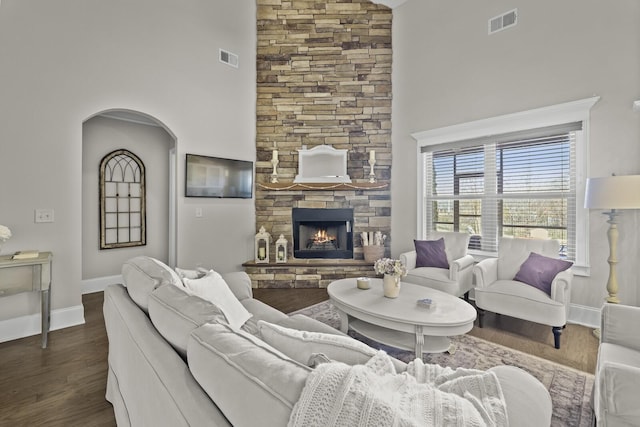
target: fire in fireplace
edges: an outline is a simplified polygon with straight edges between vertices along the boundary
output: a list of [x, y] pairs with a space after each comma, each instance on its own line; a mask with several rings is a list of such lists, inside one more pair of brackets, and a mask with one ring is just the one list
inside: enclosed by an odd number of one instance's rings
[[306, 246], [306, 249], [315, 250], [333, 250], [338, 248], [337, 243], [337, 237], [327, 232], [327, 229], [321, 228], [314, 234]]
[[294, 258], [338, 258], [353, 259], [353, 233], [352, 229], [353, 219], [353, 209], [328, 209], [294, 208], [292, 211]]

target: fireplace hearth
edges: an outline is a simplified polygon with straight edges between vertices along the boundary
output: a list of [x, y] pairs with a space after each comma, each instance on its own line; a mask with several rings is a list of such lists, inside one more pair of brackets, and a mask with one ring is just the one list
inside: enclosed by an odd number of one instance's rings
[[292, 208], [293, 237], [293, 254], [295, 258], [353, 259], [353, 209], [330, 209]]

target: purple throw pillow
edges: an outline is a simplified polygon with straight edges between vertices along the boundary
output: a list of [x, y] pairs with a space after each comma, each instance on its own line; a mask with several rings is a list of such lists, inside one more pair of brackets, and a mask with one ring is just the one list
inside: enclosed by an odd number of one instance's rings
[[532, 252], [527, 259], [521, 266], [513, 280], [519, 281], [539, 289], [551, 296], [551, 284], [557, 274], [571, 267], [574, 263], [567, 261], [548, 257]]
[[415, 249], [417, 254], [416, 261], [416, 267], [435, 267], [448, 269], [449, 267], [445, 250], [444, 238], [439, 238], [441, 239], [433, 241], [425, 240], [414, 240]]

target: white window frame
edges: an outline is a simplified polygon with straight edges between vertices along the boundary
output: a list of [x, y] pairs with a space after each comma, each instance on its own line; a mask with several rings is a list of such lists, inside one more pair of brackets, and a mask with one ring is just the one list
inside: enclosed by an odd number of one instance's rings
[[[425, 168], [422, 147], [431, 146], [484, 137], [522, 131], [580, 121], [582, 125], [581, 137], [576, 140], [576, 257], [572, 271], [577, 275], [586, 276], [590, 275], [589, 260], [589, 212], [584, 207], [585, 187], [589, 164], [589, 127], [590, 110], [601, 97], [597, 96], [580, 100], [469, 122], [410, 134], [417, 142], [417, 170], [418, 174], [417, 233], [418, 238], [423, 239], [427, 238], [425, 202], [427, 190], [424, 186], [425, 180]], [[478, 258], [497, 256], [490, 253], [478, 253]]]

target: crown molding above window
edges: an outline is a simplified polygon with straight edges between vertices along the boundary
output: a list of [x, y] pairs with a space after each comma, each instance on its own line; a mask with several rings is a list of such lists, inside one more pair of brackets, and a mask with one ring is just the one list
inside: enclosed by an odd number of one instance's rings
[[546, 126], [550, 126], [588, 119], [590, 109], [600, 99], [599, 95], [593, 97], [510, 114], [429, 130], [410, 134], [417, 141], [419, 146], [435, 145], [455, 141], [460, 141], [490, 135], [495, 135], [540, 127], [542, 122]]

